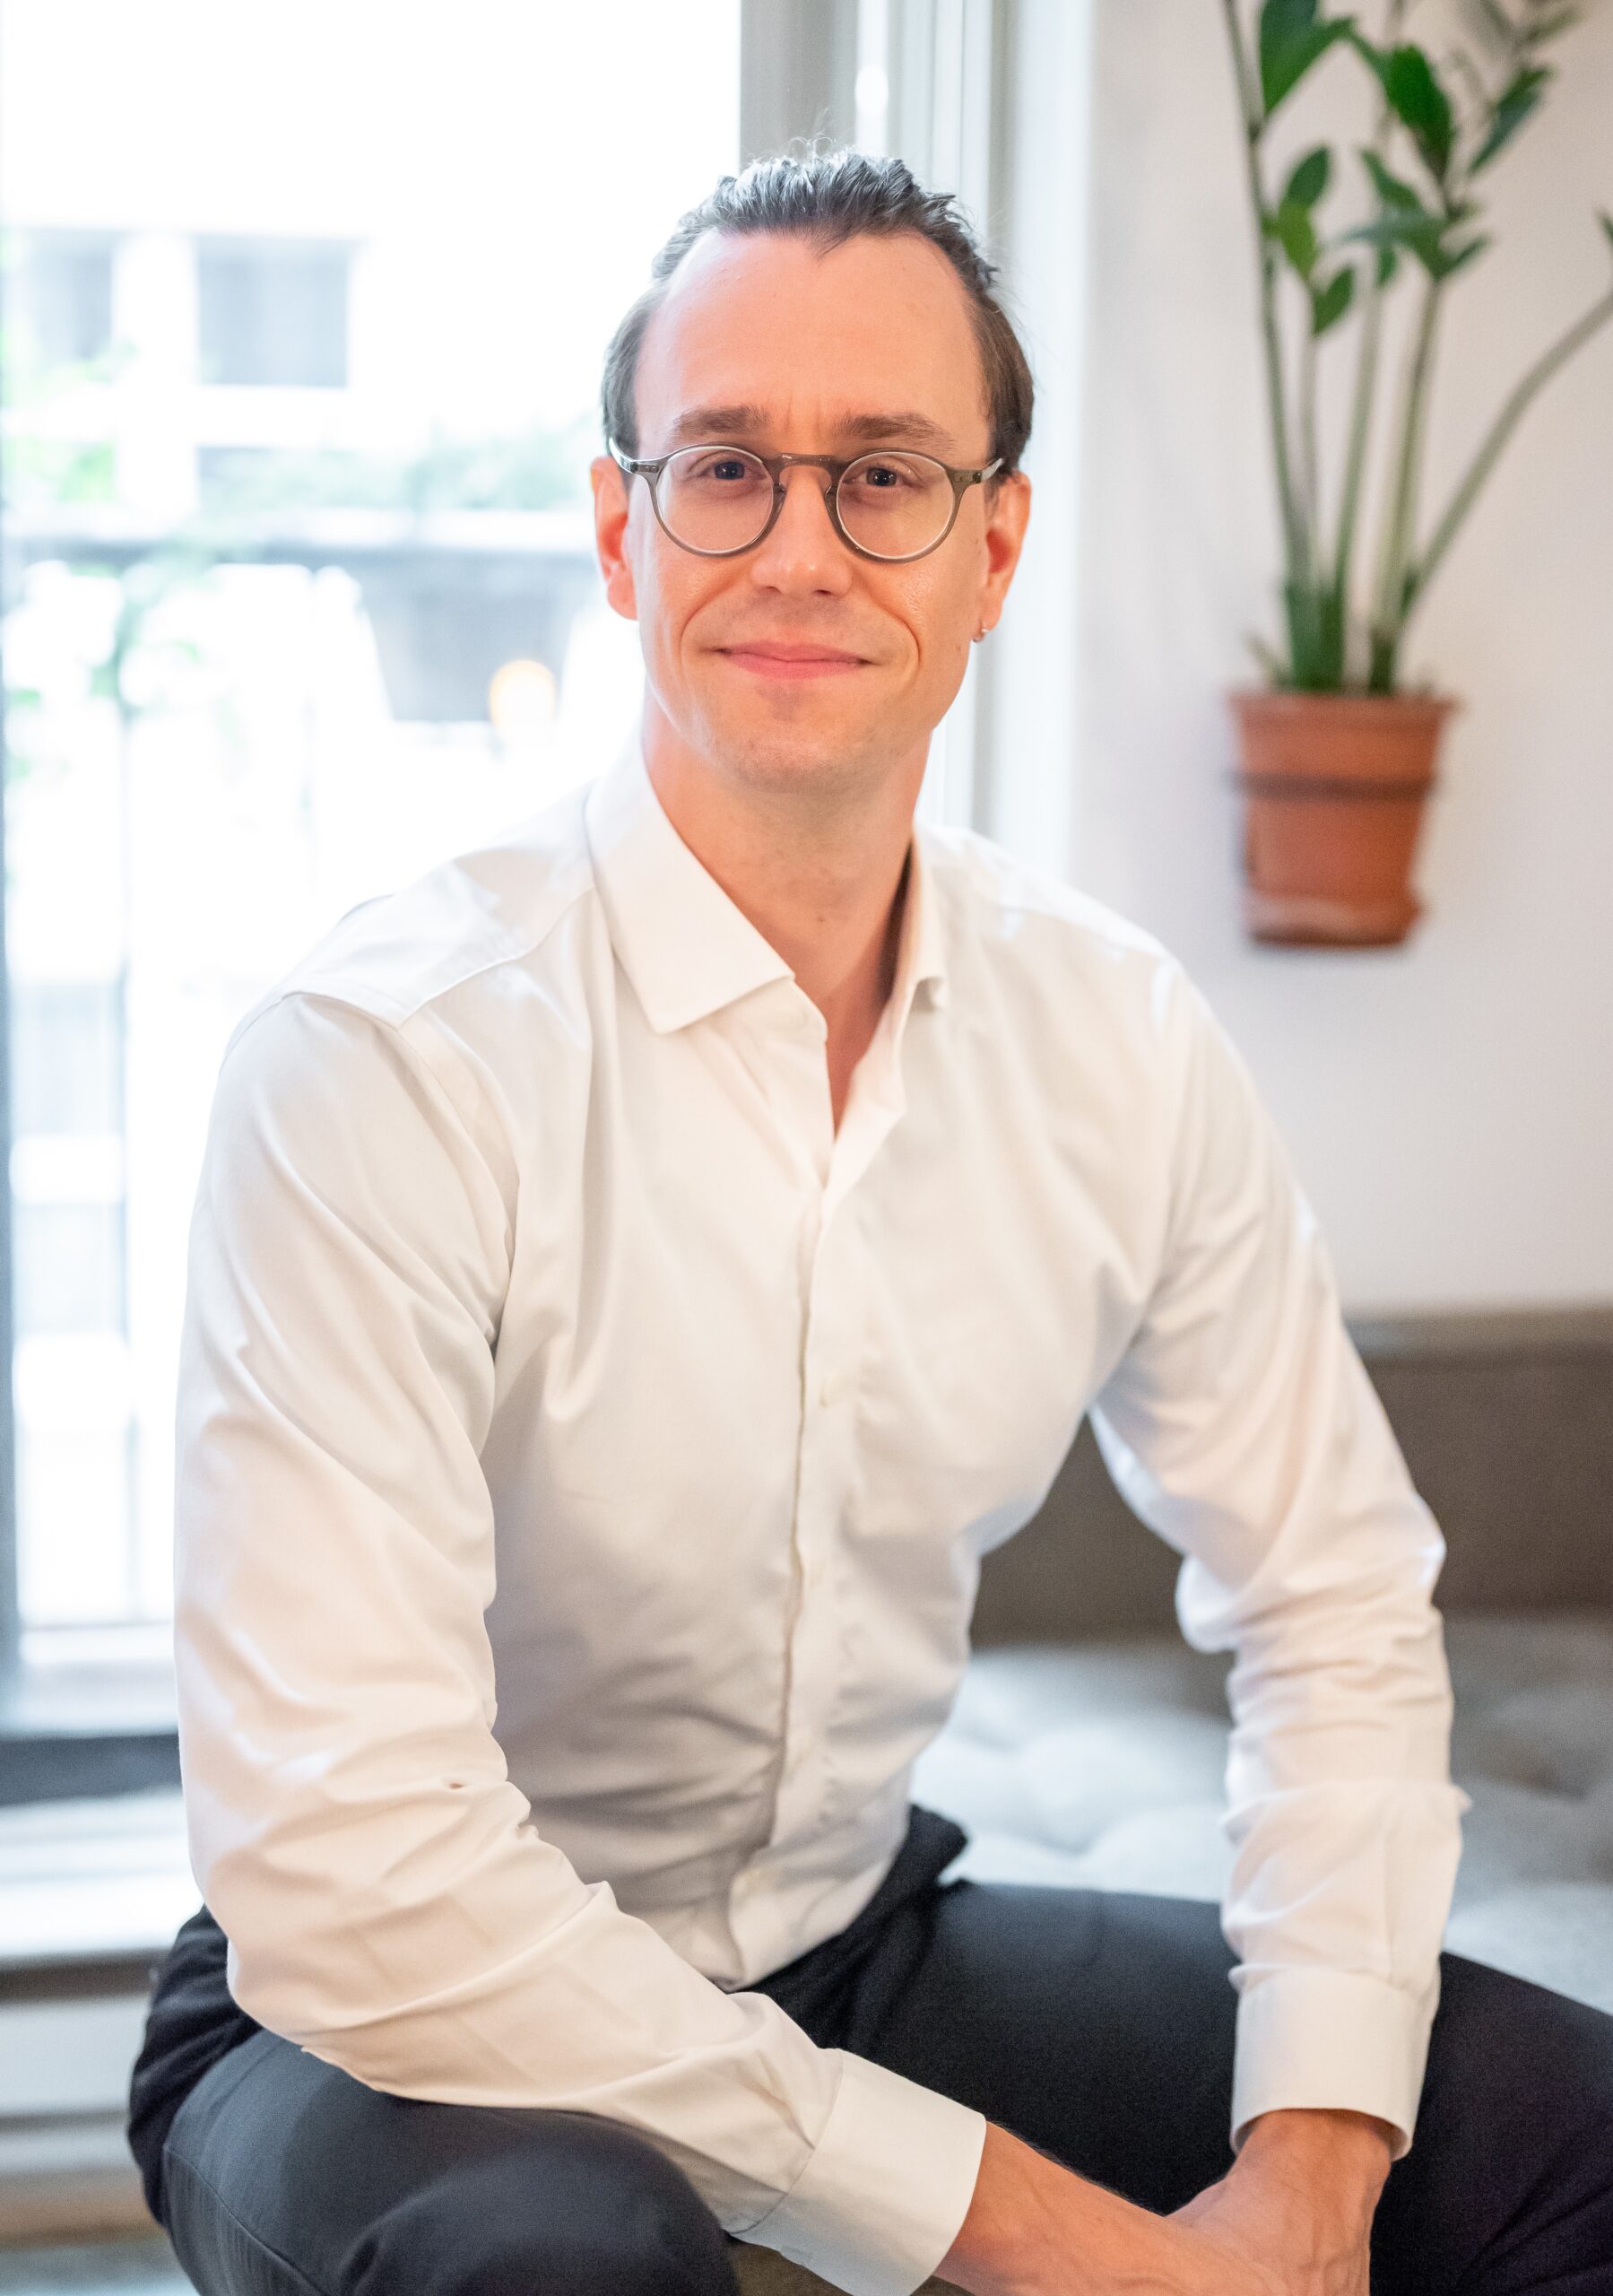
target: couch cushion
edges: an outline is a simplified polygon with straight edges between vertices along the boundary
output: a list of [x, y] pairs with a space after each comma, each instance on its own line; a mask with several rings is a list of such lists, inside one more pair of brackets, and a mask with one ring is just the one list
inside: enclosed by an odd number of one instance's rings
[[[1194, 1652], [1177, 1638], [1149, 1636], [1072, 1647], [1025, 1647], [978, 1651], [971, 1660], [950, 1722], [916, 1766], [915, 1797], [958, 1820], [972, 1836], [951, 1874], [1222, 1899], [1234, 1854], [1221, 1830], [1227, 1657]], [[1444, 1632], [1457, 1708], [1452, 1744], [1452, 1774], [1471, 1796], [1445, 1944], [1451, 1948], [1613, 2013], [1613, 1617], [1581, 1613], [1450, 1616]]]

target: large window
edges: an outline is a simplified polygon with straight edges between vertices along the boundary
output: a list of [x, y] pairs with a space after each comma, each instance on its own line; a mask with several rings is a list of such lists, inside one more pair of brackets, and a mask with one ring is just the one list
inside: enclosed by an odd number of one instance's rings
[[0, 226], [3, 242], [4, 811], [15, 1526], [3, 1591], [26, 1663], [167, 1648], [175, 1373], [188, 1219], [220, 1052], [236, 1017], [344, 910], [521, 817], [600, 767], [637, 718], [642, 687], [637, 631], [605, 606], [594, 561], [588, 480], [603, 348], [672, 221], [739, 160], [740, 0], [619, 0], [606, 12], [470, 0], [425, 19], [378, 0], [218, 6], [217, 0], [0, 0]]
[[[628, 0], [602, 13], [516, 0], [470, 0], [421, 15], [378, 0], [0, 0], [0, 633], [5, 748], [1, 1239], [0, 1421], [0, 1745], [96, 1715], [112, 1751], [74, 1761], [72, 1792], [97, 1789], [153, 1719], [170, 1752], [172, 1439], [187, 1227], [221, 1047], [239, 1013], [347, 909], [503, 828], [598, 770], [637, 720], [644, 690], [637, 631], [606, 607], [596, 568], [589, 484], [603, 350], [672, 222], [724, 172], [806, 132], [900, 153], [1006, 248], [1011, 0]], [[920, 812], [991, 828], [1002, 703], [1026, 683], [972, 652], [962, 691], [932, 741]]]

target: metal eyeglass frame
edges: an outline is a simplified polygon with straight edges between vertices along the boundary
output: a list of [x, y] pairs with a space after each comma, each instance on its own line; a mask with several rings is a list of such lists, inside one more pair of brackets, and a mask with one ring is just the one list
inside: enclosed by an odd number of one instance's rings
[[[858, 463], [878, 459], [881, 453], [918, 455], [916, 448], [867, 449], [854, 458], [790, 453], [767, 456], [733, 441], [698, 442], [656, 458], [627, 457], [611, 439], [606, 442], [610, 455], [626, 474], [646, 476], [658, 524], [677, 546], [696, 554], [711, 557], [736, 556], [759, 546], [776, 523], [786, 499], [781, 473], [793, 464], [816, 465], [829, 474], [821, 491], [831, 522], [841, 541], [855, 554], [880, 564], [909, 563], [931, 552], [948, 538], [955, 524], [965, 491], [997, 473], [1006, 457], [999, 456], [985, 466], [974, 468], [950, 465], [932, 456], [917, 456], [945, 473], [953, 491], [952, 508], [941, 534], [918, 552], [891, 555], [872, 552], [854, 541], [843, 525], [838, 508], [838, 487], [846, 472]], [[726, 551], [707, 551], [682, 541], [667, 525], [659, 503], [658, 483], [662, 472], [675, 455], [715, 450], [744, 456], [766, 467], [773, 485], [773, 505], [765, 525], [750, 541]]]

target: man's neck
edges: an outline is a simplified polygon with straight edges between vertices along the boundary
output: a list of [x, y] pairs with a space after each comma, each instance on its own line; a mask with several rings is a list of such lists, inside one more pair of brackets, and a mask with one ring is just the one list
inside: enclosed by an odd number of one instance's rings
[[833, 1069], [836, 1046], [852, 1047], [851, 1067], [873, 1032], [894, 984], [905, 902], [907, 856], [913, 834], [913, 797], [901, 787], [888, 783], [854, 808], [828, 809], [802, 803], [802, 793], [754, 788], [736, 792], [702, 767], [690, 768], [674, 752], [655, 754], [646, 744], [646, 764], [658, 798], [680, 837], [765, 939], [783, 957], [828, 1022]]

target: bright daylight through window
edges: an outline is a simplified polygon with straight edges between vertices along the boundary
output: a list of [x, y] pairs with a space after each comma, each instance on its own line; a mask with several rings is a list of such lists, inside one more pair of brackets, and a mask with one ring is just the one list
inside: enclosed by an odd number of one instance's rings
[[674, 220], [739, 161], [739, 0], [617, 0], [609, 12], [461, 0], [447, 39], [402, 37], [386, 0], [229, 8], [204, 0], [1, 0], [0, 225], [4, 225], [4, 624], [19, 1599], [30, 1653], [160, 1645], [169, 1607], [174, 1385], [187, 1226], [219, 1057], [235, 1018], [349, 908], [500, 830], [603, 766], [637, 719], [642, 688], [637, 631], [606, 607], [594, 559], [589, 479], [603, 349]]

